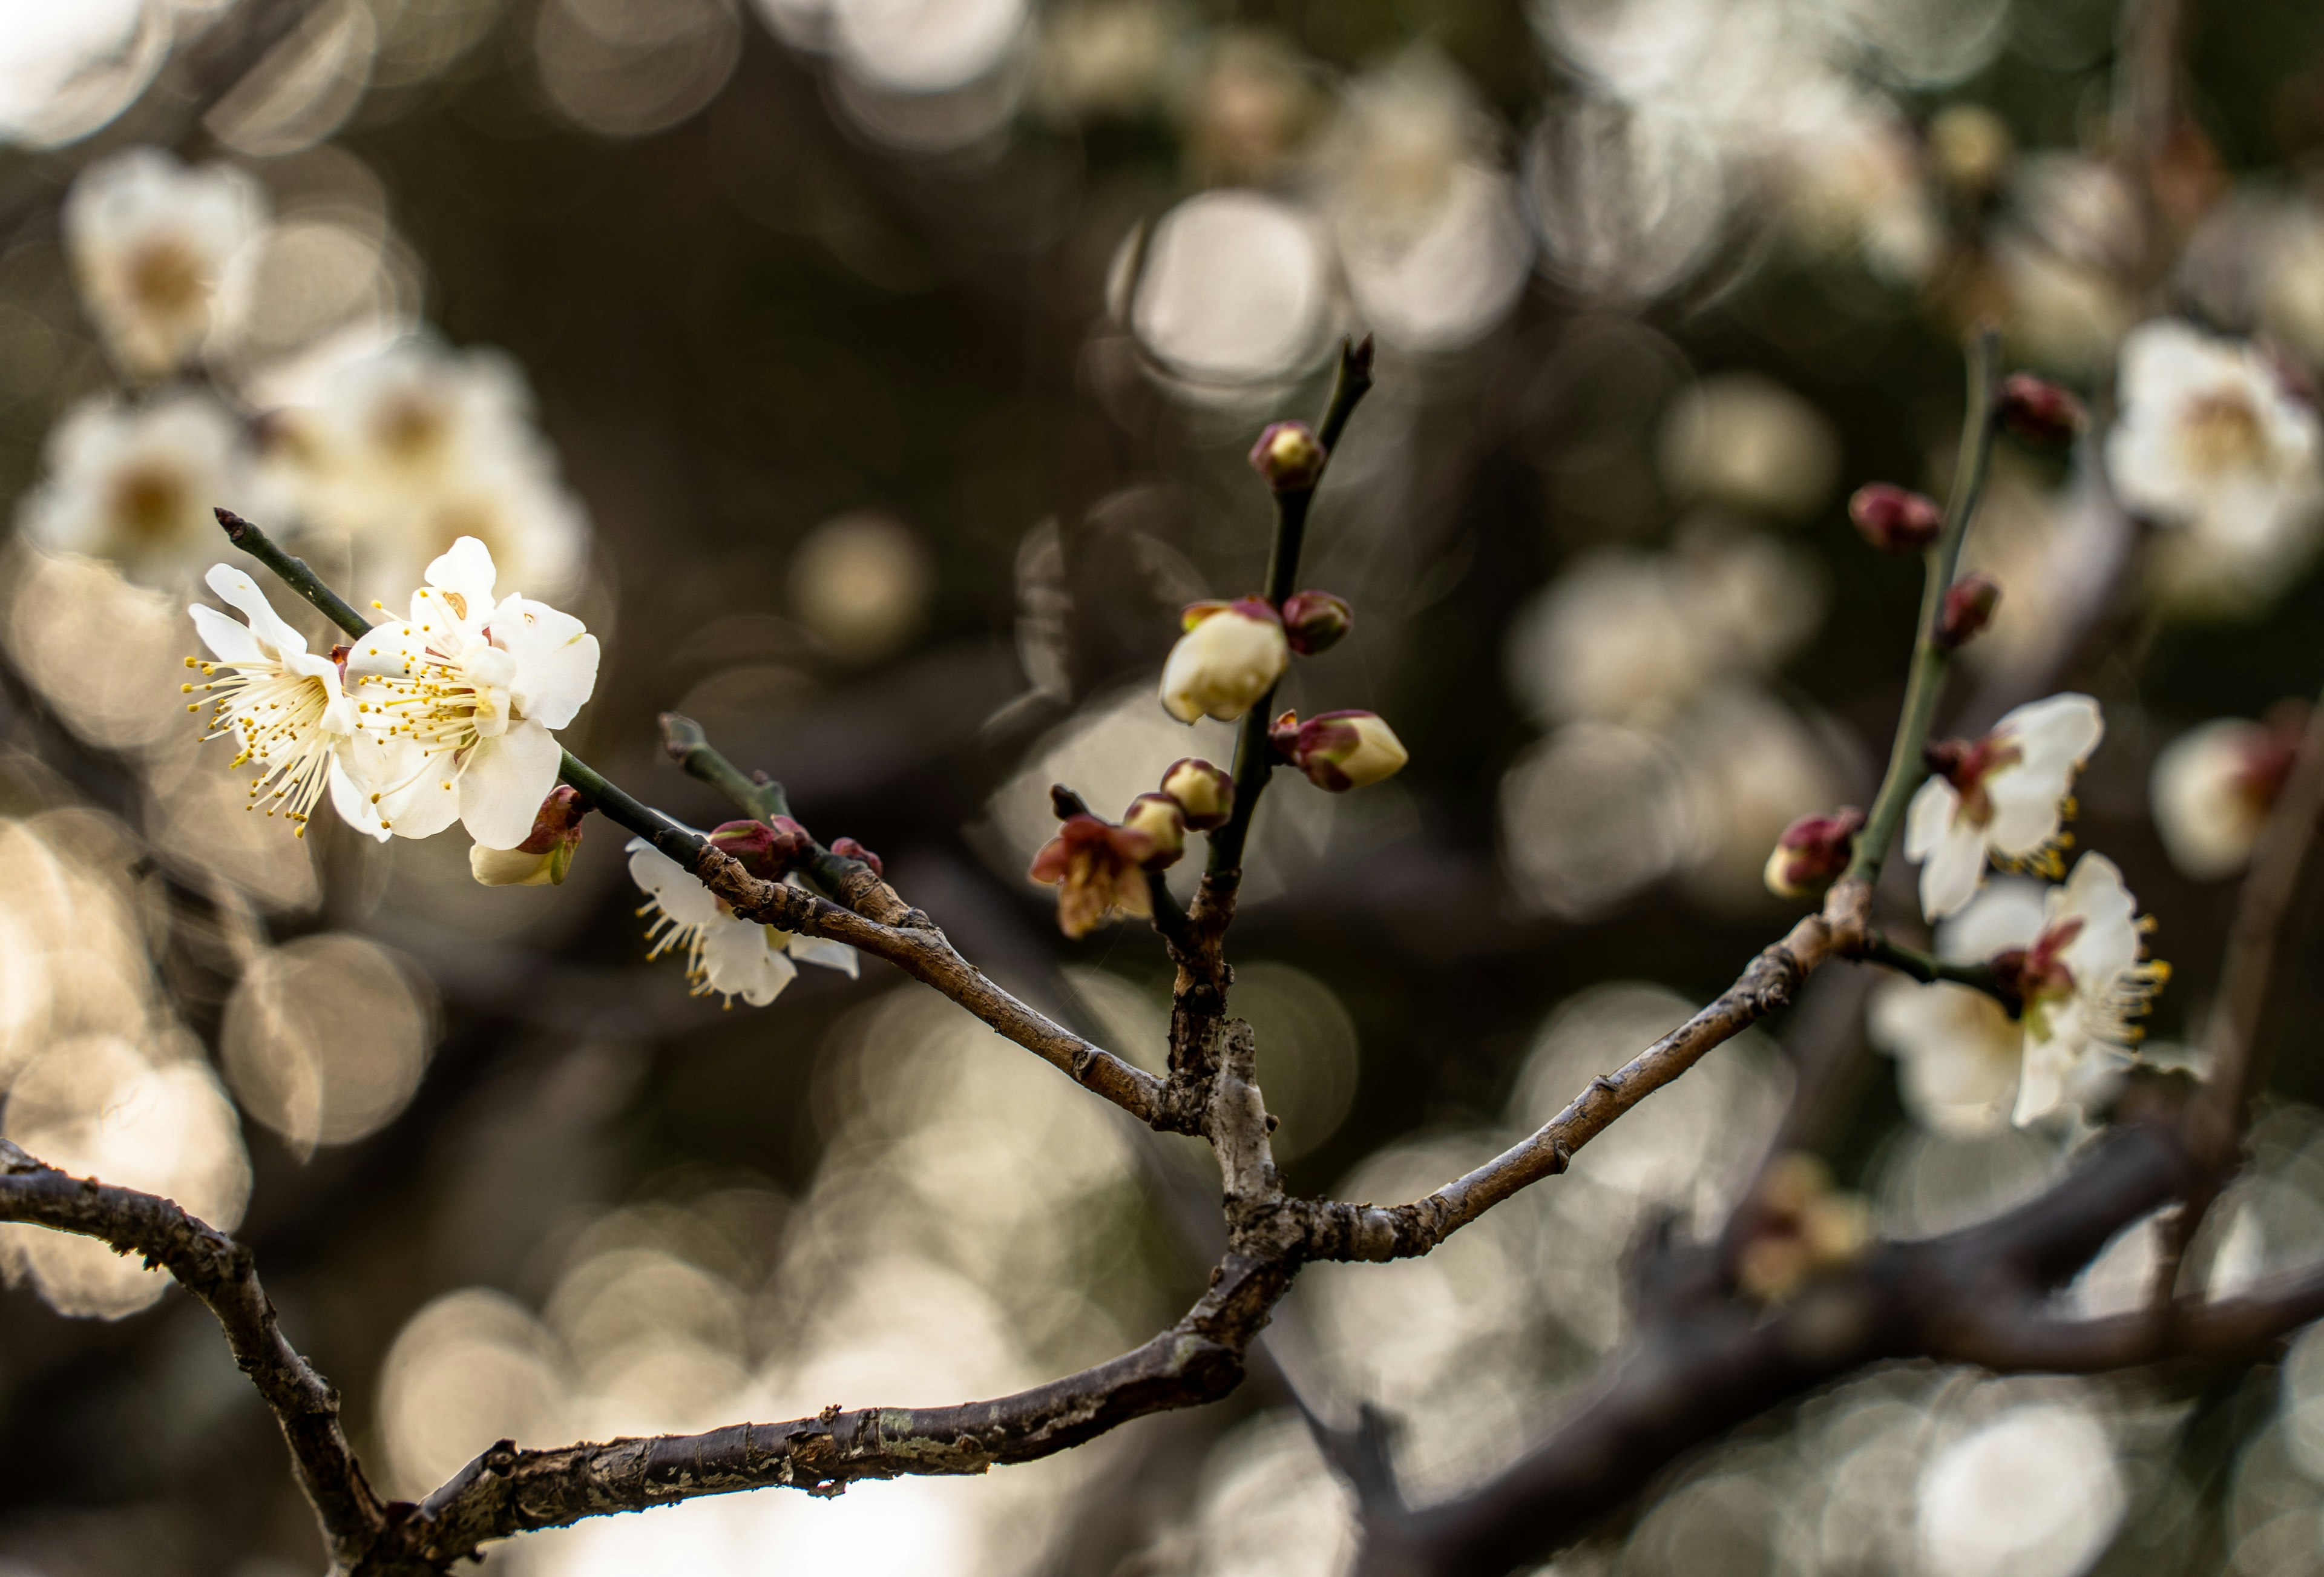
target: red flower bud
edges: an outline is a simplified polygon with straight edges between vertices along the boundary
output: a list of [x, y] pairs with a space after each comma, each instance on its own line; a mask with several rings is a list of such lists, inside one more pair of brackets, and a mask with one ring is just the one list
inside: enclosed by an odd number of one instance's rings
[[1791, 824], [1780, 836], [1763, 873], [1766, 884], [1777, 897], [1799, 899], [1835, 880], [1846, 868], [1853, 852], [1853, 840], [1865, 825], [1866, 814], [1856, 807], [1844, 807], [1833, 813], [1804, 815]]
[[2050, 448], [2061, 447], [2070, 443], [2088, 425], [2088, 414], [2080, 401], [2060, 386], [2027, 373], [2016, 373], [2003, 379], [1998, 391], [1996, 415], [2001, 429], [2032, 447]]
[[852, 837], [843, 836], [831, 844], [831, 852], [841, 857], [856, 861], [869, 867], [875, 876], [884, 877], [884, 866], [880, 855]]
[[1941, 529], [1943, 518], [1941, 509], [1926, 496], [1887, 483], [1873, 483], [1861, 488], [1849, 499], [1849, 517], [1868, 542], [1885, 551], [1899, 553], [1918, 552], [1935, 540]]
[[1982, 631], [1989, 622], [2001, 597], [2002, 589], [1997, 578], [1982, 571], [1974, 571], [1961, 576], [1946, 591], [1940, 617], [1938, 639], [1948, 649], [1958, 649]]
[[1224, 824], [1231, 816], [1234, 802], [1234, 783], [1229, 772], [1204, 760], [1183, 757], [1164, 772], [1159, 789], [1179, 804], [1188, 830], [1206, 831]]
[[1312, 488], [1319, 478], [1327, 455], [1310, 428], [1302, 421], [1282, 421], [1270, 425], [1262, 431], [1250, 456], [1250, 464], [1276, 493]]
[[778, 880], [807, 859], [813, 850], [813, 840], [802, 825], [788, 816], [778, 816], [771, 823], [749, 820], [735, 820], [720, 825], [708, 835], [709, 844], [738, 860], [752, 875], [769, 881]]
[[1290, 650], [1302, 655], [1314, 655], [1330, 649], [1351, 631], [1353, 617], [1351, 607], [1344, 599], [1326, 592], [1305, 591], [1293, 594], [1282, 603], [1281, 616]]

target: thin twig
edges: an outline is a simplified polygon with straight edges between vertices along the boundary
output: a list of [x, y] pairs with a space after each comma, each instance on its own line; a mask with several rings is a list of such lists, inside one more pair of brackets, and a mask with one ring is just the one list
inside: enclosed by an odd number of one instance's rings
[[2018, 993], [1998, 976], [1989, 963], [1962, 964], [1951, 962], [1895, 942], [1877, 932], [1867, 938], [1863, 956], [1866, 961], [1886, 965], [1923, 983], [1943, 982], [1967, 986], [1995, 999], [2015, 1018], [2024, 1006]]

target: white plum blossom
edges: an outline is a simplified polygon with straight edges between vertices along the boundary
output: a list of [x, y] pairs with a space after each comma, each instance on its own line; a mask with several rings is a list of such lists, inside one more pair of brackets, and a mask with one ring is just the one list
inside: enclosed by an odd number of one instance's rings
[[[1896, 1059], [1904, 1103], [1920, 1125], [1941, 1135], [1973, 1138], [2008, 1124], [2023, 1059], [2024, 1033], [1997, 1001], [1980, 990], [1951, 982], [1922, 983], [1899, 976], [1881, 982], [1868, 1003], [1867, 1030], [1873, 1044]], [[2045, 889], [2029, 879], [2007, 878], [1990, 884], [1957, 914], [1937, 927], [1933, 953], [1943, 963], [1979, 964], [2012, 948], [2029, 948], [2043, 931]]]
[[2211, 337], [2183, 321], [2159, 318], [2138, 326], [2122, 342], [2119, 383], [2122, 413], [2107, 442], [2107, 468], [2114, 488], [2126, 508], [2174, 530], [2162, 546], [2157, 562], [2157, 586], [2174, 600], [2250, 605], [2280, 592], [2314, 553], [2324, 501], [2319, 422], [2314, 405], [2295, 394], [2264, 353], [2247, 342]]
[[383, 823], [400, 837], [428, 837], [459, 819], [477, 844], [494, 849], [512, 849], [530, 835], [540, 804], [557, 784], [562, 752], [551, 731], [566, 726], [594, 690], [599, 645], [576, 618], [517, 594], [495, 600], [496, 567], [484, 543], [464, 537], [426, 569], [426, 586], [412, 595], [410, 619], [384, 621], [356, 641], [347, 659], [346, 674], [365, 683], [357, 706], [368, 730], [390, 748], [416, 747], [416, 760], [398, 775], [371, 784]]
[[255, 760], [260, 772], [250, 787], [251, 807], [286, 814], [302, 837], [312, 809], [327, 790], [333, 806], [348, 824], [384, 842], [389, 835], [371, 798], [371, 780], [390, 767], [399, 747], [369, 738], [359, 727], [356, 700], [347, 692], [336, 658], [310, 653], [303, 634], [281, 619], [249, 575], [220, 563], [206, 577], [211, 589], [246, 620], [241, 623], [203, 604], [192, 605], [189, 615], [214, 660], [186, 659], [204, 676], [203, 683], [184, 685], [185, 693], [212, 696], [211, 738], [232, 737], [241, 747], [233, 767]]
[[78, 403], [52, 428], [44, 446], [45, 477], [19, 507], [18, 522], [26, 538], [42, 548], [108, 560], [142, 584], [166, 586], [180, 584], [217, 556], [221, 541], [213, 505], [254, 509], [251, 463], [236, 420], [218, 401], [205, 394], [180, 390], [137, 406], [100, 395]]
[[1936, 770], [1923, 783], [1908, 807], [1904, 853], [1922, 865], [1920, 890], [1923, 915], [1932, 923], [1962, 908], [1984, 881], [1987, 862], [2056, 873], [2064, 819], [2070, 815], [2074, 778], [2104, 735], [2099, 705], [2089, 696], [2067, 692], [2021, 706], [2007, 714], [1980, 740], [1932, 745], [1930, 753]]
[[190, 169], [162, 149], [138, 145], [94, 162], [76, 179], [62, 209], [65, 244], [85, 307], [114, 357], [131, 375], [143, 379], [168, 375], [190, 361], [215, 327], [230, 321], [242, 306], [268, 214], [263, 189], [245, 172], [226, 164]]
[[752, 1006], [768, 1006], [797, 976], [796, 959], [857, 976], [859, 965], [856, 952], [845, 944], [798, 935], [742, 918], [691, 873], [641, 836], [627, 844], [632, 878], [650, 900], [638, 912], [654, 917], [648, 929], [650, 960], [671, 950], [683, 951], [692, 995], [719, 994], [729, 1005], [737, 995]]
[[345, 535], [354, 549], [358, 586], [365, 590], [408, 587], [417, 569], [465, 536], [484, 541], [504, 576], [543, 595], [561, 595], [578, 584], [590, 534], [585, 512], [561, 479], [555, 452], [535, 427], [531, 397], [521, 370], [504, 354], [483, 347], [455, 351], [428, 337], [406, 338], [339, 369], [326, 386], [320, 404], [283, 410], [272, 420], [269, 459], [309, 526]]
[[2292, 765], [2298, 735], [2241, 718], [2224, 718], [2205, 724], [2178, 737], [2157, 756], [2150, 777], [2150, 800], [2156, 825], [2173, 864], [2184, 874], [2198, 881], [2219, 879], [2241, 870], [2246, 863]]
[[2144, 1033], [2138, 1021], [2170, 973], [2166, 964], [2144, 959], [2143, 925], [2118, 869], [2103, 855], [2089, 853], [2080, 859], [2067, 881], [2046, 896], [2042, 928], [2021, 958], [2006, 954], [2003, 963], [2015, 976], [2023, 1002], [2024, 1061], [2013, 1120], [2021, 1127], [2040, 1120], [2074, 1102], [2078, 1089], [2128, 1065]]

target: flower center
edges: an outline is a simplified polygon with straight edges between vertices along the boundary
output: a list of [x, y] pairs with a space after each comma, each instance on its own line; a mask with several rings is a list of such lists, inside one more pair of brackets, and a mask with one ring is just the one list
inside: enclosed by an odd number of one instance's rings
[[134, 541], [150, 544], [168, 536], [184, 516], [187, 493], [186, 477], [175, 467], [150, 463], [129, 466], [113, 480], [110, 501], [111, 513], [124, 533]]
[[198, 687], [215, 696], [207, 740], [232, 734], [242, 747], [230, 770], [255, 758], [262, 769], [249, 788], [251, 810], [263, 806], [270, 816], [281, 809], [303, 835], [306, 822], [326, 787], [337, 738], [323, 726], [333, 696], [321, 677], [292, 673], [276, 659], [262, 659], [248, 665], [198, 664], [209, 681]]
[[2181, 420], [2181, 440], [2193, 468], [2215, 475], [2233, 471], [2263, 469], [2268, 459], [2268, 446], [2260, 413], [2247, 398], [2238, 392], [2210, 392], [2190, 402]]
[[140, 305], [157, 314], [172, 315], [187, 312], [202, 303], [207, 283], [199, 257], [173, 236], [152, 241], [133, 254], [125, 272], [127, 291]]
[[1959, 817], [1979, 828], [1990, 823], [1995, 811], [1987, 786], [1993, 774], [2023, 760], [2023, 752], [2015, 740], [2006, 734], [1993, 733], [1973, 742], [1959, 740], [1941, 741], [1927, 746], [1923, 756], [1929, 767], [1950, 783], [1961, 799]]
[[415, 392], [406, 392], [389, 398], [376, 414], [372, 425], [374, 438], [390, 457], [400, 463], [416, 466], [429, 461], [445, 444], [451, 425], [439, 404]]

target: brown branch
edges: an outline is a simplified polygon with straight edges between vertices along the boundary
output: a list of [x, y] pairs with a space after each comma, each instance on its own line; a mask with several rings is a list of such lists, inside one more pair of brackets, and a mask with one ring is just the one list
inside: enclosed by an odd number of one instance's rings
[[123, 1253], [141, 1253], [149, 1267], [162, 1267], [217, 1316], [239, 1366], [274, 1414], [290, 1453], [295, 1472], [317, 1515], [337, 1570], [346, 1570], [371, 1546], [387, 1518], [339, 1424], [339, 1395], [281, 1335], [275, 1310], [258, 1279], [248, 1249], [162, 1198], [64, 1174], [0, 1139], [0, 1220], [33, 1224], [102, 1240]]

